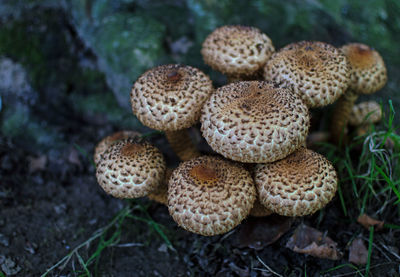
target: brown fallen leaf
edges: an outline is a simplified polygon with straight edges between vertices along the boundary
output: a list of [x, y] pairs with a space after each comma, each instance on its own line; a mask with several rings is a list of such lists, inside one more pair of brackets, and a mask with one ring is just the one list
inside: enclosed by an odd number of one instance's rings
[[239, 230], [238, 235], [238, 241], [239, 247], [248, 247], [256, 250], [260, 250], [276, 241], [284, 234], [289, 230], [293, 221], [293, 218], [280, 216], [275, 214], [265, 217], [250, 217], [244, 222]]
[[383, 228], [384, 223], [385, 222], [374, 219], [369, 216], [365, 214], [363, 214], [358, 217], [357, 222], [361, 224], [361, 225], [367, 229], [368, 229], [372, 226], [373, 226], [377, 229], [375, 230], [379, 230]]
[[337, 243], [323, 233], [313, 228], [309, 227], [302, 223], [295, 231], [293, 235], [289, 240], [285, 246], [295, 252], [299, 253], [308, 254], [320, 258], [335, 260], [337, 260], [341, 258], [343, 254], [337, 249]]
[[46, 169], [47, 160], [47, 156], [46, 155], [42, 155], [38, 157], [28, 156], [27, 158], [29, 163], [28, 165], [28, 169], [29, 173], [34, 173], [38, 171], [42, 171]]
[[365, 265], [367, 262], [368, 255], [368, 251], [362, 239], [361, 238], [357, 238], [355, 239], [354, 239], [350, 246], [349, 251], [349, 262], [351, 262], [358, 265]]

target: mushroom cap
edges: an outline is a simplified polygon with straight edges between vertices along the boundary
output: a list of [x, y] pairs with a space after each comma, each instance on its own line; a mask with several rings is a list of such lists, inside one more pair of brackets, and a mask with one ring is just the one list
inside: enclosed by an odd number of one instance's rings
[[204, 137], [213, 150], [227, 158], [237, 161], [248, 163], [257, 163], [272, 162], [285, 157], [301, 146], [305, 141], [309, 127], [309, 114], [308, 109], [298, 95], [293, 93], [288, 89], [275, 87], [272, 83], [265, 81], [247, 81], [232, 83], [219, 88], [204, 105], [201, 118], [201, 130]]
[[351, 74], [349, 88], [360, 94], [371, 94], [381, 89], [387, 83], [387, 71], [383, 59], [377, 51], [364, 44], [358, 43], [351, 43], [341, 47], [341, 49], [349, 61]]
[[375, 101], [366, 101], [353, 106], [352, 110], [349, 117], [349, 124], [355, 126], [359, 126], [363, 124], [365, 124], [376, 123], [380, 121], [382, 117], [382, 113], [381, 106]]
[[266, 80], [272, 81], [283, 86], [293, 86], [294, 92], [299, 93], [309, 107], [321, 107], [332, 103], [338, 99], [346, 90], [349, 82], [350, 72], [347, 60], [343, 53], [338, 49], [331, 45], [323, 42], [309, 41], [303, 41], [290, 44], [276, 52], [267, 63], [264, 69], [264, 76]]
[[175, 131], [187, 128], [193, 125], [198, 121], [203, 103], [207, 100], [209, 96], [213, 91], [212, 83], [209, 77], [198, 69], [193, 67], [176, 64], [169, 64], [156, 67], [149, 70], [140, 76], [133, 86], [131, 93], [131, 103], [133, 112], [142, 123], [151, 128], [162, 131]]
[[249, 213], [256, 198], [256, 191], [253, 179], [248, 171], [244, 169], [241, 165], [224, 159], [219, 157], [207, 156], [202, 156], [182, 163], [174, 170], [169, 182], [168, 193], [168, 207], [171, 215], [178, 225], [187, 230], [202, 235], [209, 236], [226, 233], [239, 224]]
[[103, 155], [103, 157], [97, 167], [96, 174], [98, 182], [105, 192], [117, 198], [136, 198], [144, 196], [156, 189], [163, 180], [166, 168], [166, 163], [162, 154], [157, 148], [146, 142], [138, 142], [133, 139], [125, 139], [116, 142], [109, 147]]
[[267, 164], [257, 164], [255, 171], [255, 181], [259, 194], [260, 202], [269, 209], [275, 213], [286, 216], [302, 216], [312, 214], [326, 205], [335, 195], [337, 188], [337, 175], [335, 170], [331, 163], [323, 156], [311, 150], [302, 148], [285, 158], [276, 162]]
[[102, 139], [96, 146], [94, 152], [94, 156], [93, 158], [96, 165], [100, 162], [102, 155], [107, 149], [108, 147], [114, 143], [119, 140], [130, 138], [138, 138], [142, 135], [138, 132], [126, 130], [122, 130], [124, 131], [119, 131]]
[[235, 25], [230, 25], [221, 27], [215, 30], [207, 37], [203, 43], [201, 52], [204, 62], [209, 65], [214, 69], [230, 76], [247, 75], [251, 75], [262, 68], [275, 50], [273, 45], [269, 37], [258, 29], [254, 27], [241, 26]]

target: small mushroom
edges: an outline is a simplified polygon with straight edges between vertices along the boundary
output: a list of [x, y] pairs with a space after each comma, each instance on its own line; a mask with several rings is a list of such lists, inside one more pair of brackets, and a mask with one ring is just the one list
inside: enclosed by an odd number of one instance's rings
[[275, 213], [285, 216], [303, 216], [312, 214], [323, 207], [332, 200], [337, 190], [337, 175], [335, 170], [331, 163], [323, 156], [311, 150], [302, 148], [285, 158], [273, 163], [262, 164], [258, 164], [255, 169], [255, 181], [259, 194], [260, 202], [270, 210]]
[[386, 84], [387, 78], [387, 74], [386, 67], [382, 58], [377, 51], [364, 44], [356, 43], [351, 43], [341, 47], [341, 49], [347, 58], [350, 66], [350, 79], [349, 88], [343, 96], [337, 101], [333, 114], [330, 133], [334, 143], [338, 143], [346, 140], [346, 129], [352, 108], [359, 95], [364, 94], [372, 94], [379, 90]]
[[264, 79], [268, 80], [286, 87], [292, 86], [295, 93], [300, 95], [308, 106], [312, 108], [325, 106], [334, 102], [344, 93], [348, 86], [349, 80], [349, 73], [348, 63], [343, 53], [333, 46], [324, 42], [310, 41], [303, 41], [290, 44], [276, 52], [266, 64], [264, 70]]
[[219, 71], [227, 75], [229, 79], [237, 79], [250, 78], [256, 74], [265, 64], [275, 50], [273, 45], [269, 37], [258, 29], [254, 27], [241, 26], [237, 25], [223, 26], [215, 30], [207, 37], [203, 43], [201, 52], [204, 62], [209, 65], [215, 70]]
[[380, 105], [375, 101], [365, 101], [367, 102], [362, 102], [353, 106], [352, 110], [350, 114], [348, 124], [356, 127], [357, 135], [360, 136], [366, 134], [370, 129], [370, 125], [378, 123], [382, 118], [382, 110]]
[[166, 164], [163, 155], [157, 148], [146, 142], [139, 142], [131, 138], [118, 141], [111, 145], [105, 152], [97, 167], [96, 174], [98, 182], [105, 192], [117, 198], [136, 198], [145, 196], [156, 189], [163, 180], [166, 168]]
[[213, 150], [227, 158], [246, 163], [260, 163], [271, 162], [284, 158], [304, 144], [309, 128], [309, 116], [308, 109], [298, 95], [293, 93], [288, 89], [275, 87], [272, 83], [264, 81], [243, 81], [229, 84], [218, 89], [204, 105], [201, 118], [201, 131], [206, 140]]
[[209, 156], [202, 156], [182, 163], [174, 170], [169, 182], [168, 193], [168, 205], [169, 211], [174, 220], [183, 228], [191, 232], [207, 236], [211, 236], [225, 233], [229, 231], [239, 224], [243, 219], [247, 217], [251, 209], [256, 198], [256, 191], [253, 180], [249, 172], [243, 168], [240, 164], [229, 161], [219, 157]]
[[117, 141], [124, 139], [131, 138], [138, 138], [142, 135], [140, 133], [133, 131], [123, 130], [125, 131], [120, 131], [106, 137], [101, 140], [96, 146], [94, 152], [94, 157], [93, 157], [95, 165], [96, 165], [100, 162], [102, 155], [107, 149], [108, 147]]
[[180, 159], [186, 160], [200, 155], [193, 144], [185, 129], [190, 127], [198, 122], [202, 106], [213, 91], [212, 83], [209, 77], [198, 69], [188, 66], [173, 64], [168, 65], [162, 65], [151, 69], [140, 76], [133, 86], [131, 93], [131, 103], [133, 112], [142, 123], [149, 127], [160, 131], [164, 131], [171, 146]]

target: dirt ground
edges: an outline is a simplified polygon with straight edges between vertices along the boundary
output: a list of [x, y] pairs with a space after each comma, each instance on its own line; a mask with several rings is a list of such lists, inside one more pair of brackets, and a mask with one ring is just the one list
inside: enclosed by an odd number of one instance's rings
[[[0, 276], [39, 276], [67, 255], [71, 250], [92, 237], [95, 231], [108, 225], [119, 211], [125, 207], [131, 207], [133, 215], [142, 218], [150, 218], [161, 225], [164, 233], [175, 249], [168, 249], [166, 241], [148, 222], [127, 218], [122, 225], [119, 241], [102, 251], [99, 262], [90, 264], [89, 269], [94, 276], [334, 276], [356, 276], [357, 272], [348, 260], [350, 242], [359, 235], [368, 247], [369, 232], [356, 222], [355, 218], [344, 217], [338, 196], [323, 211], [310, 216], [293, 220], [287, 230], [277, 223], [288, 220], [275, 216], [259, 219], [249, 218], [228, 234], [212, 237], [204, 237], [187, 232], [177, 226], [170, 216], [166, 207], [144, 198], [136, 201], [124, 201], [112, 198], [101, 189], [96, 180], [94, 167], [91, 161], [95, 144], [104, 136], [118, 130], [117, 124], [100, 114], [78, 113], [68, 95], [73, 90], [90, 95], [90, 91], [81, 92], [82, 85], [71, 85], [71, 79], [63, 80], [63, 74], [74, 67], [67, 64], [67, 69], [60, 70], [57, 79], [45, 88], [40, 97], [41, 108], [35, 105], [30, 113], [57, 133], [63, 143], [59, 147], [37, 149], [23, 136], [10, 138], [5, 133], [0, 136]], [[287, 242], [301, 222], [316, 228], [334, 240], [344, 257], [335, 261], [296, 253], [286, 247]], [[400, 276], [399, 231], [385, 229], [374, 233], [370, 272], [372, 276]], [[81, 276], [86, 274], [75, 254], [63, 267], [57, 266], [47, 276]], [[179, 162], [168, 147], [164, 137], [158, 134], [149, 138], [153, 143], [161, 148], [171, 166]], [[93, 56], [72, 33], [75, 55], [82, 60], [96, 60]], [[97, 238], [80, 249], [79, 254], [85, 262], [98, 248], [99, 242]], [[64, 88], [66, 95], [64, 105], [55, 105], [51, 93]], [[271, 233], [281, 229], [282, 236], [271, 244]], [[105, 239], [109, 238], [117, 229], [113, 226], [106, 234]], [[106, 87], [104, 83], [96, 87], [97, 93]], [[389, 216], [393, 224], [399, 224], [399, 220]], [[359, 266], [360, 274], [365, 273], [365, 266]], [[147, 212], [137, 210], [138, 206], [146, 208]], [[65, 68], [65, 63], [57, 66]], [[143, 128], [139, 131], [150, 131]]]

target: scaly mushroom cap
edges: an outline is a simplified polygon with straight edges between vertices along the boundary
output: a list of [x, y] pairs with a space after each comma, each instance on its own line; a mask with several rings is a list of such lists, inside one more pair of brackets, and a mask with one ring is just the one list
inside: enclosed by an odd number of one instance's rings
[[353, 106], [349, 119], [349, 124], [355, 126], [359, 126], [363, 124], [365, 124], [376, 123], [380, 121], [382, 117], [382, 113], [380, 105], [377, 102], [373, 101], [366, 101], [368, 102], [363, 102]]
[[202, 46], [201, 52], [205, 63], [209, 65], [214, 69], [230, 76], [247, 75], [251, 75], [262, 68], [275, 50], [269, 37], [258, 29], [253, 27], [239, 26], [224, 26], [215, 30], [207, 37]]
[[99, 184], [107, 193], [118, 198], [136, 198], [144, 196], [157, 188], [162, 181], [166, 170], [166, 164], [162, 153], [155, 147], [145, 142], [140, 143], [132, 139], [126, 139], [114, 143], [107, 149], [97, 167], [96, 176]]
[[272, 162], [285, 157], [301, 146], [305, 141], [309, 127], [309, 114], [307, 108], [299, 96], [284, 88], [277, 88], [271, 83], [264, 81], [247, 81], [228, 84], [218, 89], [204, 105], [201, 118], [201, 130], [204, 137], [213, 150], [230, 159], [237, 161], [251, 163], [259, 163]]
[[175, 131], [188, 128], [196, 123], [199, 119], [202, 105], [213, 91], [212, 83], [208, 76], [196, 68], [183, 65], [172, 64], [159, 66], [149, 70], [139, 77], [133, 86], [131, 93], [131, 103], [133, 112], [142, 123], [151, 128], [162, 131]]
[[130, 131], [124, 130], [126, 131], [120, 131], [108, 136], [104, 138], [96, 145], [93, 158], [96, 165], [100, 162], [102, 155], [107, 149], [108, 147], [114, 143], [119, 140], [130, 138], [138, 138], [142, 135], [139, 133], [134, 131]]
[[239, 224], [249, 213], [256, 198], [256, 191], [254, 183], [249, 172], [240, 165], [236, 163], [217, 157], [202, 156], [191, 160], [181, 163], [179, 167], [174, 171], [170, 179], [168, 191], [168, 203], [169, 211], [174, 220], [183, 228], [189, 231], [202, 235], [209, 236], [226, 233]]
[[255, 180], [259, 193], [260, 202], [269, 209], [275, 213], [286, 216], [302, 216], [312, 214], [326, 205], [334, 197], [337, 187], [337, 175], [335, 170], [331, 163], [323, 156], [311, 150], [302, 148], [297, 151], [286, 158], [273, 163], [265, 164], [257, 164], [255, 171]]
[[351, 43], [340, 47], [349, 62], [351, 70], [351, 83], [349, 84], [349, 88], [360, 94], [371, 94], [379, 90], [386, 84], [387, 78], [387, 71], [383, 60], [379, 53], [365, 44], [355, 43]]
[[336, 48], [329, 44], [321, 42], [307, 41], [298, 42], [290, 44], [283, 48], [273, 55], [264, 68], [264, 76], [266, 80], [272, 81], [283, 86], [293, 86], [294, 91], [300, 94], [309, 107], [321, 107], [333, 103], [344, 93], [348, 86], [350, 74], [348, 63], [343, 53]]

